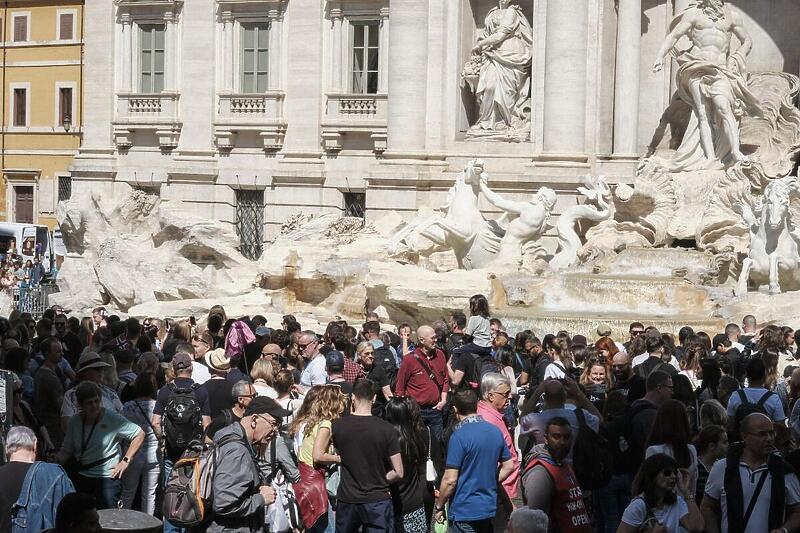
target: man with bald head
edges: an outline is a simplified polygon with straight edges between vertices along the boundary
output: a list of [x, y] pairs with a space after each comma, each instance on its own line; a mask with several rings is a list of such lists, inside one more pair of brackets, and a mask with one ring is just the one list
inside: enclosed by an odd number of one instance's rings
[[800, 530], [800, 485], [797, 476], [775, 451], [775, 432], [773, 421], [763, 413], [752, 413], [742, 420], [740, 427], [743, 442], [730, 445], [727, 458], [718, 460], [710, 471], [701, 508], [707, 533], [784, 533]]
[[631, 358], [626, 352], [621, 351], [613, 356], [611, 367], [614, 377], [614, 385], [612, 390], [618, 390], [626, 397], [629, 404], [643, 397], [646, 392], [646, 384], [645, 379], [633, 370]]
[[444, 352], [436, 348], [436, 332], [431, 326], [423, 325], [417, 329], [418, 343], [414, 351], [406, 355], [403, 359], [398, 372], [395, 394], [399, 396], [410, 396], [416, 400], [420, 407], [423, 421], [430, 430], [433, 438], [441, 440], [443, 429], [443, 420], [442, 411], [446, 403], [449, 390], [449, 380]]

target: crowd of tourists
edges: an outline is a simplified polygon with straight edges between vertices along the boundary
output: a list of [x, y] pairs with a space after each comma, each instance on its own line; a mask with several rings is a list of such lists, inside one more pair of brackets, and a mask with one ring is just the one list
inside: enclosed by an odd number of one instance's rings
[[5, 437], [6, 464], [0, 468], [0, 531], [100, 532], [99, 510], [123, 507], [161, 518], [164, 532], [429, 532], [636, 532], [783, 533], [800, 531], [800, 402], [800, 331], [771, 324], [761, 327], [752, 315], [715, 333], [683, 327], [676, 335], [634, 321], [626, 338], [614, 338], [610, 325], [599, 324], [594, 340], [562, 330], [537, 336], [530, 330], [508, 333], [482, 295], [474, 295], [467, 313], [455, 312], [430, 325], [389, 327], [372, 313], [357, 327], [340, 320], [329, 323], [323, 335], [304, 329], [291, 314], [273, 326], [262, 316], [229, 318], [222, 307], [214, 306], [203, 320], [122, 319], [99, 308], [81, 321], [55, 306], [37, 321], [18, 312], [0, 320], [0, 359], [13, 384], [13, 426]]

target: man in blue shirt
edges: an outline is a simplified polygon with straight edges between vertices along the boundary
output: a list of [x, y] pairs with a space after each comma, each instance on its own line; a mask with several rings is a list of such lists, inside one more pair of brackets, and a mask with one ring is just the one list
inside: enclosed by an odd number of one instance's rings
[[435, 507], [435, 517], [438, 522], [444, 521], [444, 505], [449, 501], [450, 531], [456, 533], [492, 533], [492, 521], [497, 509], [497, 485], [510, 475], [514, 468], [513, 459], [500, 431], [494, 426], [477, 415], [478, 398], [473, 390], [464, 390], [456, 393], [452, 399], [458, 422], [448, 444], [446, 466]]

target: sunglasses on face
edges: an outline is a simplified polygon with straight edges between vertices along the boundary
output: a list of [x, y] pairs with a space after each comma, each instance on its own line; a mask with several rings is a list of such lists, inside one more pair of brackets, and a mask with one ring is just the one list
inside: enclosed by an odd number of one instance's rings
[[641, 335], [645, 332], [642, 330], [634, 330], [630, 332], [632, 336], [636, 336]]

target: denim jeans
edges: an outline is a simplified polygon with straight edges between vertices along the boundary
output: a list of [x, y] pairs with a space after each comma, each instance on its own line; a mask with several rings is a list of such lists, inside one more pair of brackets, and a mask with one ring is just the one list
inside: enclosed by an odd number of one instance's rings
[[450, 521], [448, 531], [450, 533], [492, 533], [493, 531], [492, 518], [487, 519], [472, 521]]
[[[165, 486], [168, 480], [172, 470], [174, 464], [174, 460], [165, 455], [163, 459], [163, 486]], [[163, 533], [186, 533], [184, 529], [175, 526], [166, 520], [163, 520]]]
[[631, 474], [625, 473], [623, 474], [616, 474], [612, 476], [607, 486], [597, 491], [598, 496], [597, 500], [599, 504], [595, 510], [596, 513], [602, 515], [596, 517], [598, 522], [602, 522], [604, 529], [598, 529], [599, 533], [616, 533], [624, 511], [630, 502], [631, 498], [631, 493], [630, 489], [632, 482]]
[[96, 500], [98, 510], [105, 509], [116, 509], [120, 498], [120, 493], [121, 483], [119, 479], [87, 477], [79, 474], [76, 478], [76, 482], [75, 487], [77, 492], [81, 492], [93, 495]]
[[441, 441], [444, 429], [443, 418], [443, 414], [441, 410], [430, 408], [421, 408], [421, 416], [424, 423], [431, 431], [431, 437]]

